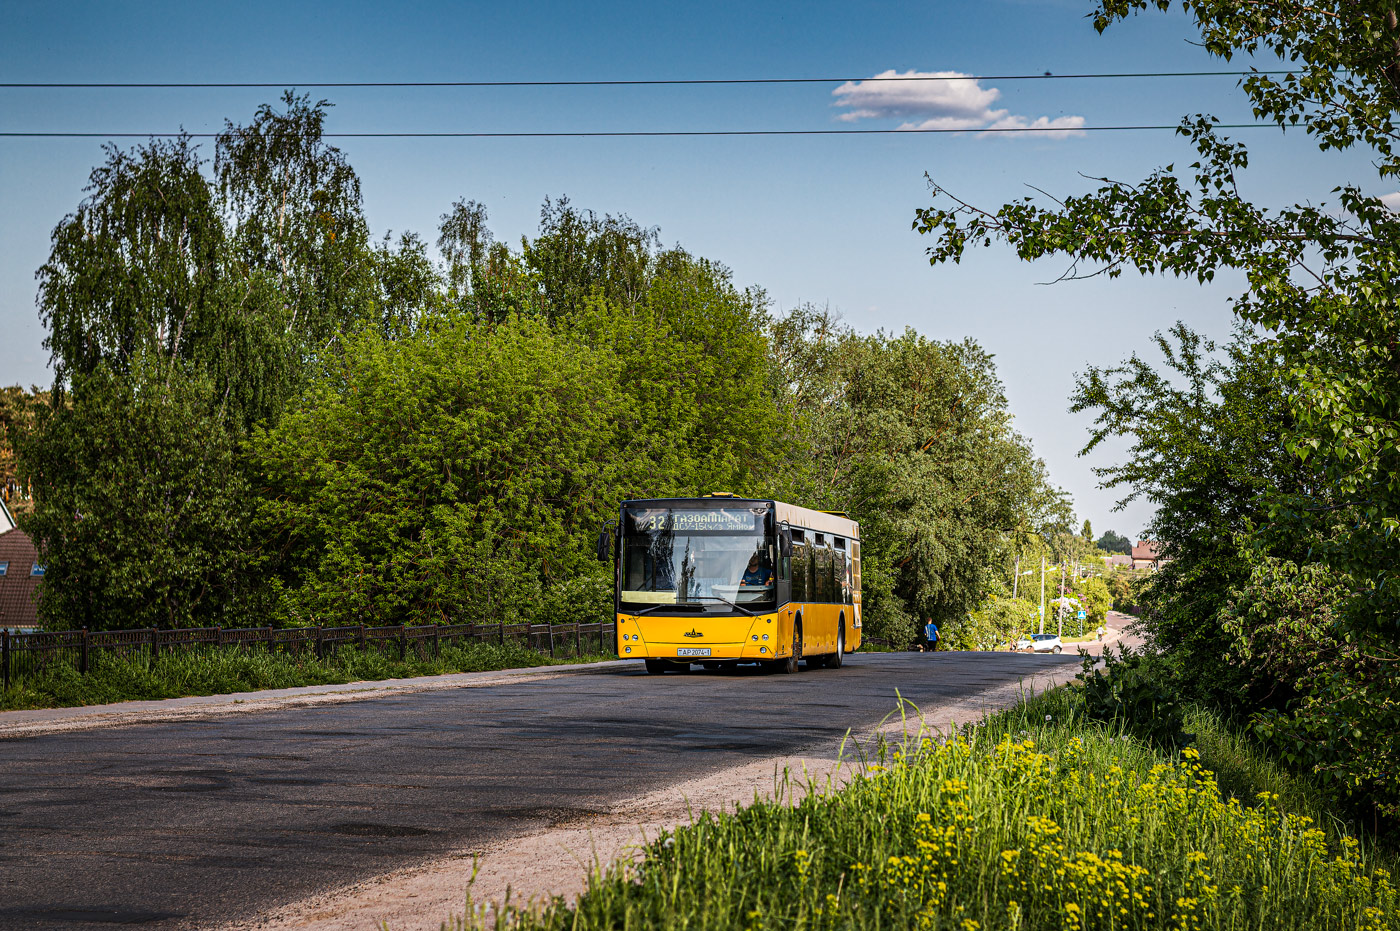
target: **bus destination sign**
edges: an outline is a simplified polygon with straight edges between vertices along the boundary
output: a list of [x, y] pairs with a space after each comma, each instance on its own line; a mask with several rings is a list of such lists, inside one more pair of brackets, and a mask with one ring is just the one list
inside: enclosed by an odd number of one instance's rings
[[683, 532], [710, 531], [751, 533], [760, 530], [759, 514], [749, 509], [637, 509], [629, 511], [629, 517], [638, 531], [660, 531]]

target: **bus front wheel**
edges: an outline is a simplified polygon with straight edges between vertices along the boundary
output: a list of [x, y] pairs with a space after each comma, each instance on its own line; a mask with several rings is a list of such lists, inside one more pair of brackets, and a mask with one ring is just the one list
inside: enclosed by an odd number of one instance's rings
[[802, 656], [802, 634], [800, 624], [794, 626], [793, 639], [789, 656], [785, 659], [777, 661], [777, 671], [786, 674], [797, 674]]
[[666, 672], [668, 665], [665, 661], [657, 659], [645, 659], [645, 668], [647, 673], [653, 675], [659, 675]]

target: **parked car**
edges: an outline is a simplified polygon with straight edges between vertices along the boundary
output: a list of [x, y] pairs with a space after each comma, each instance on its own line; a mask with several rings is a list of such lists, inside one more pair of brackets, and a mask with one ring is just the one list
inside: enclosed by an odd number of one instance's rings
[[1016, 642], [1014, 646], [1015, 651], [1030, 652], [1049, 652], [1057, 654], [1063, 652], [1063, 644], [1060, 636], [1056, 634], [1032, 634]]

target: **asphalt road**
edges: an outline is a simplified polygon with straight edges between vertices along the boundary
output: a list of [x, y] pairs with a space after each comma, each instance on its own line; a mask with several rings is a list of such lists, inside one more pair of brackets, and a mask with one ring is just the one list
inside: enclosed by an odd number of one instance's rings
[[741, 672], [646, 676], [638, 664], [548, 679], [168, 723], [122, 726], [0, 741], [0, 929], [98, 928], [127, 923], [160, 929], [197, 928], [240, 920], [307, 895], [479, 843], [579, 817], [665, 785], [763, 757], [790, 752], [875, 724], [895, 708], [895, 692], [925, 708], [1079, 662], [1073, 654], [854, 654], [841, 670], [805, 670], [796, 676]]

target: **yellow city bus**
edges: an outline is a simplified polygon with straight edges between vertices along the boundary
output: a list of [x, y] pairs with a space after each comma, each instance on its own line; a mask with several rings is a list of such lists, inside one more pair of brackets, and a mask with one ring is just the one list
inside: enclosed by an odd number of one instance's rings
[[808, 668], [840, 668], [845, 653], [859, 648], [861, 635], [860, 525], [843, 514], [813, 510], [771, 500], [746, 499], [719, 493], [701, 497], [630, 500], [621, 504], [617, 523], [599, 533], [598, 557], [614, 564], [617, 652], [621, 657], [645, 659], [647, 672], [657, 674], [699, 663], [708, 668], [752, 662], [792, 674], [804, 659]]

